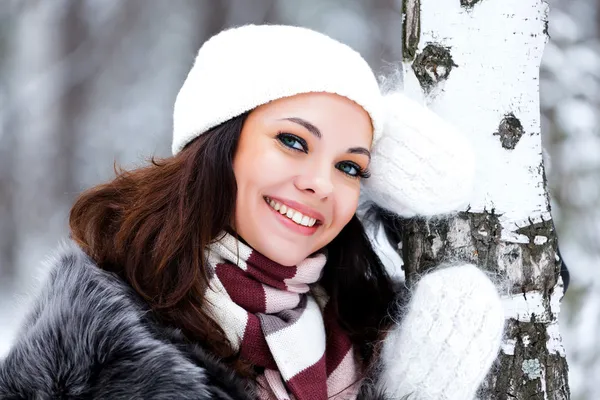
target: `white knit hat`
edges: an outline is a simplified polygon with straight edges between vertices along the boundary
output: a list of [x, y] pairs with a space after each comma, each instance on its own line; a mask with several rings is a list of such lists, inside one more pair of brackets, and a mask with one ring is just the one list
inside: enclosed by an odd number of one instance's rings
[[363, 199], [374, 201], [384, 208], [403, 216], [442, 214], [459, 209], [467, 204], [471, 193], [474, 176], [474, 155], [467, 139], [432, 112], [398, 92], [383, 95], [373, 72], [361, 55], [349, 47], [323, 34], [301, 27], [274, 25], [248, 25], [223, 31], [203, 44], [175, 102], [172, 151], [175, 155], [194, 139], [214, 127], [234, 117], [274, 100], [303, 93], [322, 92], [334, 93], [348, 98], [364, 108], [370, 116], [374, 130], [371, 166], [372, 175], [363, 185]]
[[274, 25], [247, 25], [221, 32], [205, 42], [199, 51], [194, 64], [177, 97], [174, 109], [174, 133], [172, 147], [173, 154], [177, 153], [188, 143], [211, 128], [256, 107], [277, 99], [312, 92], [325, 92], [338, 94], [352, 100], [364, 108], [370, 115], [374, 129], [374, 141], [380, 133], [383, 125], [380, 107], [381, 96], [377, 81], [370, 67], [360, 54], [349, 47], [323, 34], [301, 27]]

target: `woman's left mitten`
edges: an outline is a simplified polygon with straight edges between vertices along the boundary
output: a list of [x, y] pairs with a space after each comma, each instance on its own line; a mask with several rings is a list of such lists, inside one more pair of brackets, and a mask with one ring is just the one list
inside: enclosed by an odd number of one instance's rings
[[440, 269], [423, 276], [414, 289], [413, 296], [405, 309], [406, 313], [400, 324], [394, 327], [384, 341], [381, 360], [382, 364], [380, 385], [391, 398], [418, 400], [472, 400], [499, 352], [504, 326], [504, 315], [502, 303], [495, 286], [487, 276], [474, 265], [464, 264]]

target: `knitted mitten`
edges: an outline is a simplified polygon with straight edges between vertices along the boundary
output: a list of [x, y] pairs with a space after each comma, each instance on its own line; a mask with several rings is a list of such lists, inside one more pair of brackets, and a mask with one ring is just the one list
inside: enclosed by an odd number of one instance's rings
[[477, 267], [467, 264], [438, 270], [424, 276], [416, 286], [411, 300], [407, 307], [405, 316], [400, 325], [393, 328], [384, 341], [382, 352], [381, 388], [393, 399], [429, 400], [471, 400], [489, 370], [499, 351], [504, 325], [504, 315], [501, 300], [493, 283]]
[[372, 200], [380, 206], [402, 216], [443, 214], [467, 205], [471, 195], [475, 171], [473, 150], [467, 138], [433, 112], [399, 92], [394, 92], [383, 96], [384, 109], [386, 116], [382, 135], [373, 146], [370, 168], [373, 175], [363, 183], [363, 198]]

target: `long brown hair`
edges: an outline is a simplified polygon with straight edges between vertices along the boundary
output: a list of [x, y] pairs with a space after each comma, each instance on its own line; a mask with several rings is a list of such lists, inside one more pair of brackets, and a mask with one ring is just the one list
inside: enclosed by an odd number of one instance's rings
[[[245, 375], [249, 369], [234, 353], [223, 331], [205, 310], [203, 303], [208, 280], [204, 250], [233, 220], [237, 190], [233, 168], [233, 158], [247, 113], [230, 120], [201, 135], [174, 157], [153, 161], [147, 166], [130, 171], [118, 171], [115, 179], [86, 191], [76, 201], [70, 213], [71, 236], [101, 268], [116, 273], [128, 282], [151, 307], [161, 322], [181, 329], [188, 340], [197, 341]], [[355, 216], [328, 247], [328, 260], [321, 283], [330, 295], [341, 325], [349, 334], [368, 366], [373, 359], [375, 345], [382, 336], [382, 328], [389, 324], [388, 309], [394, 298], [391, 280], [373, 250], [360, 221]]]

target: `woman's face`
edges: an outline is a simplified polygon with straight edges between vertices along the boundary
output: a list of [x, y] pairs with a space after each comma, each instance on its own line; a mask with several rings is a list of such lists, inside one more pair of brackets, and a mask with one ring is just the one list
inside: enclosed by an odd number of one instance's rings
[[310, 93], [277, 100], [259, 107], [250, 113], [243, 127], [233, 165], [237, 186], [235, 218], [235, 230], [252, 248], [274, 261], [287, 266], [293, 266], [331, 242], [354, 215], [358, 204], [361, 176], [368, 169], [373, 130], [369, 116], [363, 108], [343, 96], [325, 93]]

